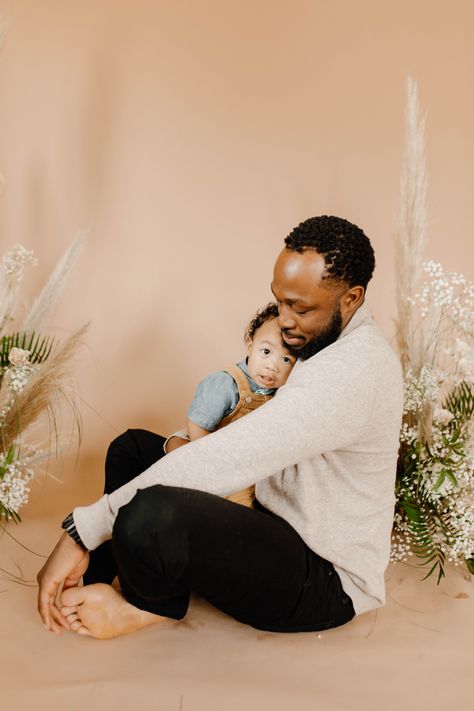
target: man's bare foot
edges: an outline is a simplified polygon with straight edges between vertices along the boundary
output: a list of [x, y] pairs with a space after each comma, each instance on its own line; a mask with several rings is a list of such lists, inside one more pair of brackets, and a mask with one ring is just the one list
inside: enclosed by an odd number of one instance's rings
[[81, 587], [75, 587], [64, 590], [61, 595], [62, 613], [69, 623], [71, 630], [82, 635], [87, 635], [100, 639], [108, 639], [135, 631], [149, 625], [154, 624], [167, 618], [136, 608], [125, 600], [122, 595], [109, 585], [98, 583]]

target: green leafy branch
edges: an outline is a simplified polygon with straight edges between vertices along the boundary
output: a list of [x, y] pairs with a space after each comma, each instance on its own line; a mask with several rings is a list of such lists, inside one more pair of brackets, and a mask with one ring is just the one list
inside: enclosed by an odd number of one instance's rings
[[438, 569], [438, 584], [445, 575], [444, 569], [445, 555], [442, 548], [434, 541], [438, 530], [443, 527], [442, 519], [433, 501], [406, 496], [401, 503], [401, 507], [405, 515], [408, 527], [412, 535], [413, 546], [416, 556], [422, 560], [421, 566], [427, 566], [433, 564], [423, 579], [430, 577]]
[[455, 538], [456, 532], [450, 523], [447, 514], [443, 510], [443, 503], [442, 499], [434, 497], [423, 479], [419, 477], [415, 480], [414, 473], [418, 470], [415, 460], [411, 459], [411, 463], [407, 469], [402, 479], [398, 481], [397, 494], [397, 510], [405, 521], [410, 532], [414, 553], [422, 561], [419, 565], [423, 567], [432, 565], [423, 579], [428, 579], [436, 570], [438, 574], [437, 583], [445, 576], [445, 555], [443, 543], [449, 544]]
[[474, 415], [474, 386], [463, 380], [459, 383], [447, 397], [443, 405], [453, 416], [453, 421], [458, 429], [463, 429], [467, 426]]

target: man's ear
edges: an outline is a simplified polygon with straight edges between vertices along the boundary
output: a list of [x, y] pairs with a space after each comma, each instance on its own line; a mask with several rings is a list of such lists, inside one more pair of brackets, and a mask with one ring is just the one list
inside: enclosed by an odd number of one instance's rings
[[343, 294], [340, 301], [341, 309], [341, 315], [351, 317], [356, 310], [361, 306], [364, 300], [365, 292], [365, 288], [359, 285], [351, 288]]

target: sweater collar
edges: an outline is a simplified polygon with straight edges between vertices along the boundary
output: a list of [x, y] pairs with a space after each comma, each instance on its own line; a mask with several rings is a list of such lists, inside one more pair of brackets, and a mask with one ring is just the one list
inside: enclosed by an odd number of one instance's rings
[[373, 322], [373, 317], [365, 301], [354, 314], [341, 332], [337, 340], [341, 339], [364, 323], [369, 323]]
[[[338, 343], [342, 339], [357, 328], [365, 324], [369, 324], [373, 323], [373, 317], [365, 301], [360, 308], [357, 310], [341, 332], [339, 336], [334, 343]], [[298, 358], [294, 369], [299, 367], [313, 360], [313, 358], [317, 358], [320, 353], [324, 353], [325, 349], [323, 349], [313, 356], [304, 361]], [[330, 348], [335, 344], [332, 344], [326, 348]]]

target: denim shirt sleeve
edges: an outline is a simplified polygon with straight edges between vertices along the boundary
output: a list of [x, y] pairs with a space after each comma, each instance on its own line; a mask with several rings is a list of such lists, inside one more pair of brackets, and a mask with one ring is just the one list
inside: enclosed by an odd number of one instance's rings
[[188, 418], [194, 423], [211, 432], [215, 430], [222, 419], [234, 410], [238, 402], [238, 390], [234, 380], [228, 373], [220, 371], [211, 374], [204, 379], [197, 387], [194, 398], [188, 410]]

